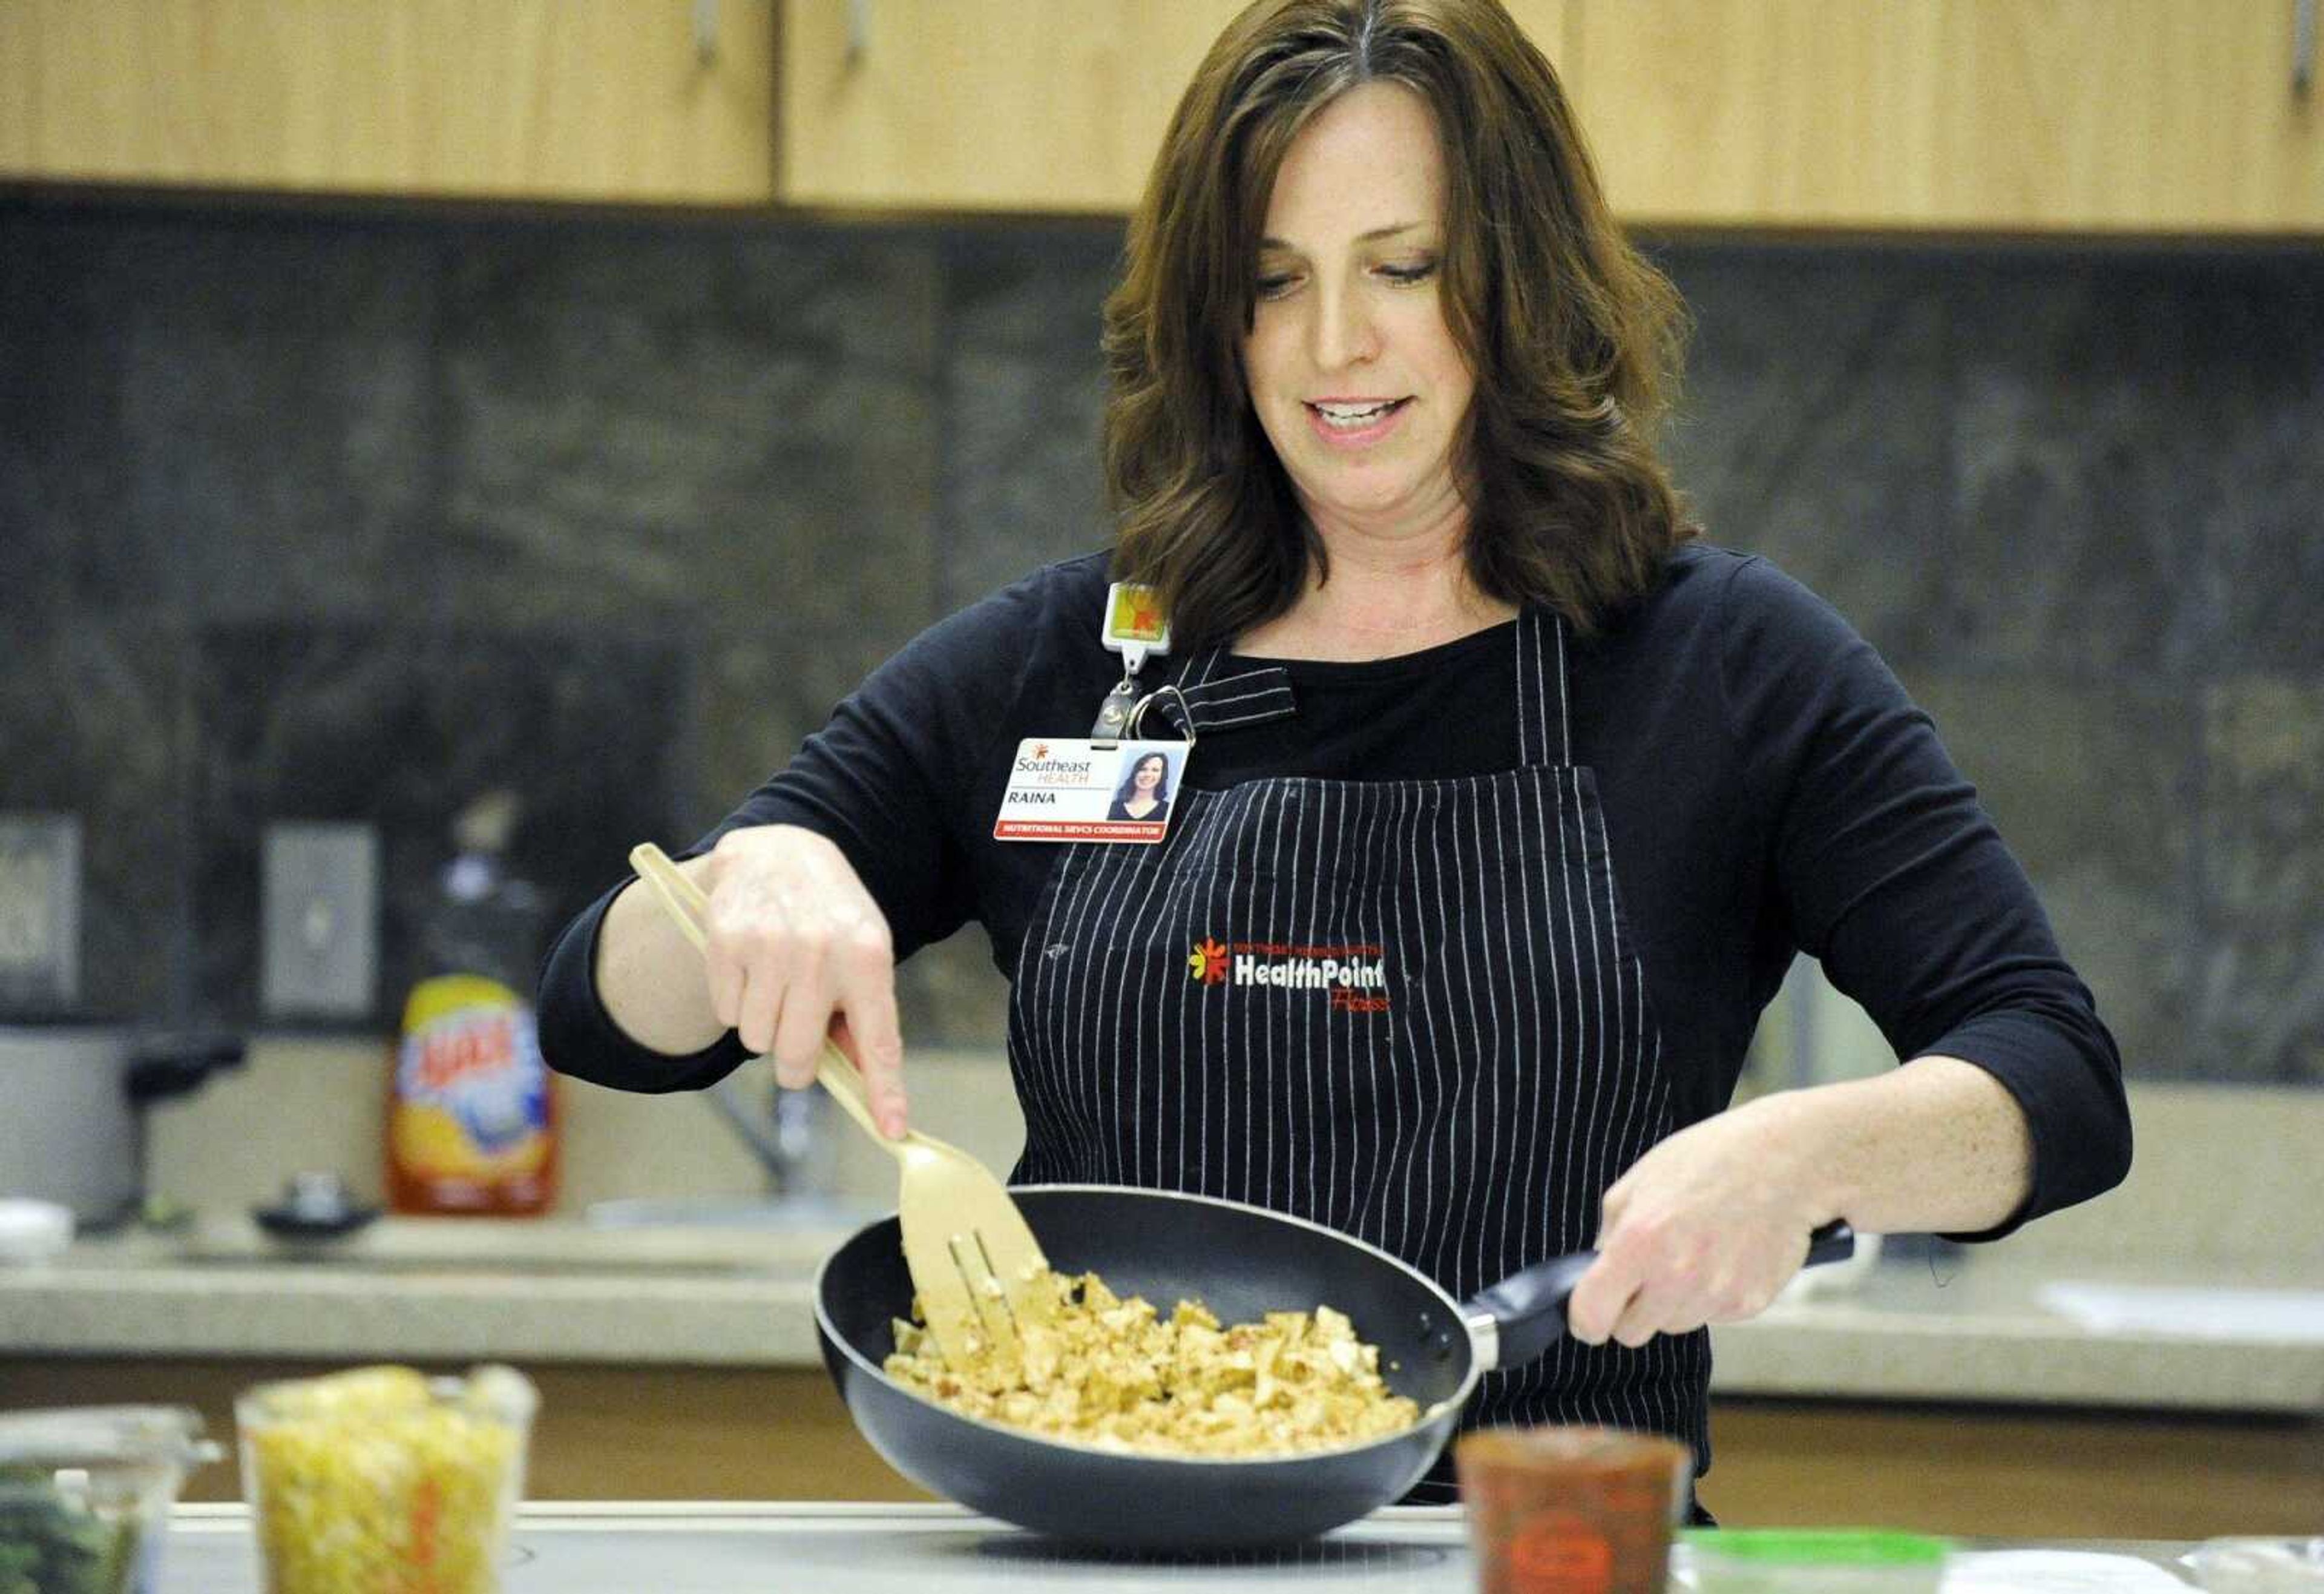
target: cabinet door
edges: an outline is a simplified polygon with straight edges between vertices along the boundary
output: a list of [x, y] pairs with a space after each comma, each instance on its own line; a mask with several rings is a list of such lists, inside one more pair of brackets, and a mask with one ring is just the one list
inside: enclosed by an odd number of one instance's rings
[[1585, 122], [1618, 210], [1640, 223], [2011, 230], [2300, 232], [2324, 231], [2324, 107], [2294, 92], [2294, 0], [1578, 0], [1572, 34]]
[[698, 10], [687, 0], [7, 0], [0, 5], [0, 175], [79, 182], [355, 192], [715, 203], [764, 203], [772, 198], [773, 0], [731, 0]]
[[[934, 210], [1119, 213], [1134, 207], [1177, 100], [1211, 43], [1247, 0], [783, 0], [779, 109], [783, 198], [801, 205]], [[1567, 0], [1517, 0], [1510, 8], [1554, 60], [1560, 55]]]

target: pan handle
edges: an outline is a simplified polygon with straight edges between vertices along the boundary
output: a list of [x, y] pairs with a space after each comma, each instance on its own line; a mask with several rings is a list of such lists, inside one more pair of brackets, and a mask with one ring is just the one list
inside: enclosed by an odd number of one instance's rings
[[[1523, 1367], [1541, 1356], [1567, 1333], [1566, 1307], [1573, 1289], [1597, 1258], [1596, 1251], [1583, 1251], [1538, 1263], [1484, 1289], [1462, 1305], [1463, 1315], [1477, 1343], [1480, 1364], [1486, 1370]], [[1847, 1261], [1855, 1252], [1855, 1231], [1843, 1220], [1835, 1220], [1813, 1230], [1803, 1266]]]

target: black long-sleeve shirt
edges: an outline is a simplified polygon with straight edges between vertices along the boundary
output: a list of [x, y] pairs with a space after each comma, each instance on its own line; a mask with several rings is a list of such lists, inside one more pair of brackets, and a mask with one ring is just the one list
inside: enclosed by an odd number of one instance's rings
[[[1874, 651], [1831, 607], [1765, 561], [1696, 542], [1674, 554], [1661, 585], [1593, 638], [1568, 643], [1573, 761], [1595, 768], [1620, 897], [1660, 1019], [1679, 1125], [1716, 1114], [1729, 1103], [1757, 1020], [1798, 949], [1819, 958], [1835, 985], [1864, 1005], [1898, 1055], [1951, 1054], [1986, 1068], [2013, 1093], [2031, 1125], [2036, 1163], [2030, 1198], [1992, 1237], [2116, 1184], [2129, 1164], [2130, 1132], [2118, 1056], [2088, 990], [2064, 959], [2030, 884], [1921, 712]], [[1098, 640], [1108, 579], [1103, 554], [1049, 566], [936, 626], [880, 668], [799, 753], [698, 846], [737, 826], [787, 821], [819, 831], [841, 847], [887, 916], [899, 958], [976, 920], [988, 929], [997, 968], [1012, 975], [1028, 922], [1058, 846], [991, 839], [1010, 757], [1026, 736], [1084, 737], [1120, 663]], [[1289, 662], [1296, 716], [1202, 737], [1181, 778], [1199, 789], [1285, 774], [1352, 781], [1462, 777], [1517, 765], [1514, 625], [1412, 654], [1365, 663]], [[733, 1036], [694, 1057], [667, 1058], [629, 1043], [603, 1011], [590, 975], [603, 900], [567, 928], [543, 971], [540, 1038], [554, 1067], [605, 1085], [655, 1091], [706, 1085], [743, 1060]], [[1145, 684], [1166, 678], [1174, 660], [1148, 664]]]

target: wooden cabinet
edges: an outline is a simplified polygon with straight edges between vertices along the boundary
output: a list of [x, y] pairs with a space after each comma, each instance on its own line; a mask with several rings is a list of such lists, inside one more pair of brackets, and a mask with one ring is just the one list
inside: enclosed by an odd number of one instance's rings
[[[1731, 1526], [1885, 1524], [1944, 1534], [2035, 1538], [2202, 1538], [2230, 1534], [2309, 1534], [2324, 1516], [2324, 1421], [2162, 1412], [2105, 1412], [1724, 1398], [1714, 1403], [1715, 1466], [1702, 1486], [1704, 1503]], [[863, 1441], [820, 1367], [774, 1369], [527, 1364], [543, 1395], [529, 1469], [529, 1494], [539, 1499], [926, 1499]], [[144, 1401], [193, 1405], [204, 1413], [212, 1437], [230, 1440], [234, 1395], [257, 1381], [331, 1370], [318, 1362], [0, 1357], [0, 1407]], [[189, 1499], [237, 1498], [239, 1483], [232, 1462], [198, 1470], [187, 1484]]]
[[[823, 1369], [535, 1363], [517, 1358], [542, 1396], [527, 1460], [527, 1493], [534, 1499], [809, 1499], [926, 1500], [931, 1497], [894, 1472], [861, 1436]], [[121, 1403], [189, 1405], [202, 1413], [208, 1434], [228, 1451], [225, 1463], [198, 1469], [185, 1483], [186, 1499], [212, 1501], [241, 1497], [233, 1450], [235, 1397], [254, 1383], [336, 1372], [341, 1364], [312, 1360], [124, 1358], [22, 1358], [0, 1352], [0, 1409]], [[463, 1364], [426, 1365], [430, 1373], [461, 1373]]]
[[[142, 186], [900, 211], [1122, 214], [1136, 201], [1173, 107], [1205, 50], [1244, 0], [0, 0], [0, 178]], [[2324, 234], [2324, 88], [2295, 93], [2295, 0], [1508, 0], [1574, 93], [1618, 213], [1646, 226], [2025, 233]]]
[[1714, 1397], [1711, 1430], [1715, 1461], [1701, 1489], [1705, 1505], [1727, 1524], [1744, 1527], [1882, 1525], [1954, 1535], [2037, 1538], [2201, 1539], [2229, 1534], [2310, 1534], [2324, 1515], [2324, 1421], [2311, 1416], [2236, 1415], [2187, 1411], [2015, 1407]]
[[6, 0], [0, 4], [0, 177], [135, 186], [711, 204], [767, 203], [773, 196], [773, 0], [727, 0], [698, 9], [692, 0]]
[[1572, 70], [1586, 124], [1617, 209], [1645, 224], [1997, 231], [2295, 233], [2324, 232], [2324, 91], [2295, 92], [2295, 0], [1575, 0]]
[[[2295, 0], [1512, 0], [1512, 8], [1574, 93], [1618, 213], [1644, 225], [2008, 232], [2324, 232], [2324, 105], [2294, 90]], [[886, 209], [1120, 212], [1133, 204], [1172, 107], [1204, 50], [1240, 0], [784, 0], [779, 130], [783, 199], [804, 205]]]
[[[1135, 205], [1177, 100], [1208, 48], [1244, 0], [784, 0], [779, 106], [783, 199], [806, 206], [944, 211], [1125, 212]], [[1569, 0], [1512, 0], [1510, 9], [1554, 60], [1561, 53]]]

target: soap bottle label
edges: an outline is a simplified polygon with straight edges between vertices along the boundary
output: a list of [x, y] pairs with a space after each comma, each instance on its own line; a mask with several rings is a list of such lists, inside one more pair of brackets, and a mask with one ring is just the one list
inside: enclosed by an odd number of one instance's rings
[[401, 1209], [429, 1211], [532, 1211], [548, 1205], [555, 1142], [550, 1079], [540, 1052], [533, 1012], [515, 992], [497, 981], [474, 975], [448, 975], [421, 980], [409, 995], [395, 1073], [389, 1135], [390, 1182]]

